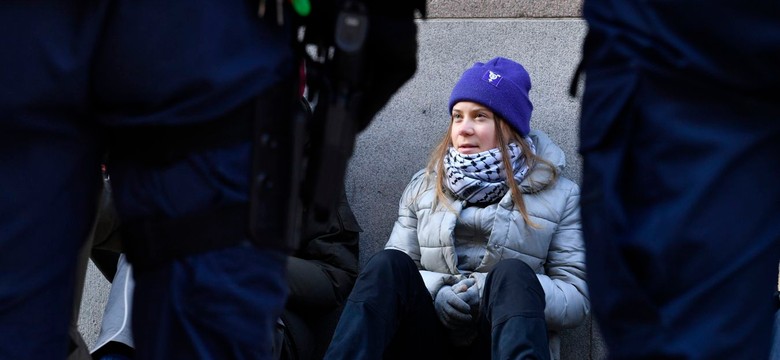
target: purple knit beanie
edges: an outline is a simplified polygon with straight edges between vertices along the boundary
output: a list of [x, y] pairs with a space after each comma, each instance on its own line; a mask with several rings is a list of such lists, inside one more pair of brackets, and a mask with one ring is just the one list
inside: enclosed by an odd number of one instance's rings
[[461, 101], [468, 101], [475, 102], [487, 107], [506, 121], [516, 131], [522, 136], [526, 136], [530, 130], [530, 120], [533, 107], [529, 97], [531, 83], [529, 75], [521, 64], [505, 58], [497, 57], [485, 63], [476, 63], [470, 68], [465, 71], [453, 89], [449, 101], [449, 107], [450, 113], [455, 104]]

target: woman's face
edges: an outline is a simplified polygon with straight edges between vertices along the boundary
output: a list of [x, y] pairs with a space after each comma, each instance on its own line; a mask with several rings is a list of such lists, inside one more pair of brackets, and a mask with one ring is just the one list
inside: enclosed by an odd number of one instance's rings
[[474, 102], [463, 101], [455, 104], [452, 109], [451, 140], [455, 149], [462, 154], [473, 154], [489, 150], [498, 147], [496, 136], [495, 121], [495, 116], [493, 112], [486, 107]]

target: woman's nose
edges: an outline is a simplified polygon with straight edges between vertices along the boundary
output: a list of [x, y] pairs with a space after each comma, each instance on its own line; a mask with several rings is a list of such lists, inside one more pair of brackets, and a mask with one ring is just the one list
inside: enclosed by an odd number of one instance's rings
[[463, 135], [469, 135], [473, 134], [473, 127], [471, 123], [467, 121], [463, 123], [459, 130], [459, 133]]

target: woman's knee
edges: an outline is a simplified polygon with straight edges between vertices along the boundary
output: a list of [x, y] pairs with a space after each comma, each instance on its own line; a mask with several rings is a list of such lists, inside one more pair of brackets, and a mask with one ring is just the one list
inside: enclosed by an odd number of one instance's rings
[[397, 250], [382, 250], [371, 257], [361, 272], [359, 277], [364, 277], [369, 276], [376, 277], [376, 276], [385, 278], [388, 277], [392, 278], [397, 277], [409, 277], [407, 275], [418, 274], [418, 270], [412, 259], [406, 254]]
[[373, 255], [366, 266], [376, 266], [396, 268], [401, 269], [406, 268], [410, 268], [416, 271], [417, 269], [412, 259], [405, 253], [401, 251], [389, 249], [380, 251]]
[[521, 260], [517, 259], [506, 259], [499, 262], [489, 273], [486, 282], [488, 287], [494, 291], [499, 291], [504, 292], [508, 290], [516, 291], [526, 289], [539, 296], [544, 299], [544, 292], [536, 274], [531, 267]]
[[500, 277], [508, 276], [518, 278], [523, 278], [529, 280], [533, 279], [538, 281], [535, 273], [528, 264], [518, 259], [506, 259], [498, 262], [498, 263], [490, 272], [489, 276]]
[[487, 303], [489, 313], [495, 315], [497, 319], [505, 319], [513, 315], [523, 314], [527, 315], [542, 316], [546, 305], [544, 291], [534, 271], [523, 261], [515, 259], [507, 259], [498, 263], [488, 275], [484, 291], [483, 298]]
[[350, 297], [351, 301], [360, 301], [364, 299], [380, 296], [377, 292], [380, 288], [384, 297], [390, 294], [403, 294], [404, 298], [417, 296], [421, 293], [428, 294], [425, 285], [413, 260], [403, 252], [395, 250], [382, 250], [371, 257], [359, 275]]

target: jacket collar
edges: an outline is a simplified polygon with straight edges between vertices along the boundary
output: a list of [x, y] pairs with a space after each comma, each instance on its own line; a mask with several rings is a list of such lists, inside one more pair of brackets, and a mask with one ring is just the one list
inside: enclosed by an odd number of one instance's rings
[[[536, 147], [536, 152], [538, 156], [546, 160], [552, 164], [560, 175], [565, 167], [565, 155], [562, 149], [555, 144], [548, 136], [547, 134], [539, 130], [532, 130], [529, 135]], [[520, 184], [521, 189], [523, 193], [532, 193], [540, 191], [550, 185], [553, 181], [553, 170], [544, 164], [537, 164]]]

